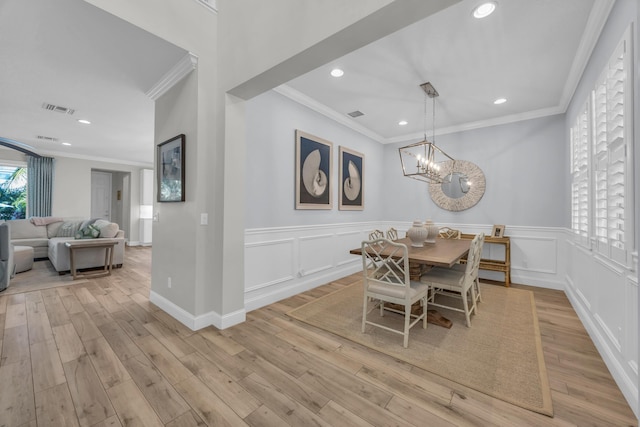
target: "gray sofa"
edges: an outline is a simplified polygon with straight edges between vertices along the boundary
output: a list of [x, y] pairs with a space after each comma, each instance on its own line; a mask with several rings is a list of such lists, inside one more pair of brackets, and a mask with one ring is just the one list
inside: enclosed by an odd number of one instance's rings
[[[118, 241], [114, 248], [113, 261], [115, 266], [122, 266], [124, 259], [125, 236], [124, 231], [119, 229], [117, 224], [102, 220], [91, 220], [75, 218], [33, 218], [31, 219], [9, 220], [11, 241], [12, 246], [31, 246], [34, 250], [34, 259], [41, 259], [48, 258], [57, 272], [62, 273], [70, 270], [69, 249], [65, 246], [65, 242], [76, 239], [76, 236], [81, 229], [86, 230], [88, 225], [92, 225], [94, 229], [100, 230], [100, 235], [96, 238], [112, 238]], [[94, 248], [77, 252], [74, 258], [77, 269], [99, 267], [104, 266], [104, 249]]]

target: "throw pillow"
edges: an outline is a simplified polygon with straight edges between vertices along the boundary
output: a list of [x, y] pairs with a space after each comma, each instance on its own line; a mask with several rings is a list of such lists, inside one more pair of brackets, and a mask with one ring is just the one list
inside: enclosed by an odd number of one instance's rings
[[65, 221], [59, 228], [57, 233], [57, 237], [74, 237], [76, 233], [80, 228], [82, 221]]
[[119, 230], [119, 227], [117, 223], [111, 223], [107, 225], [106, 225], [101, 228], [100, 229], [100, 237], [107, 238], [115, 238]]
[[97, 227], [100, 231], [100, 237], [107, 238], [112, 238], [116, 236], [119, 230], [119, 227], [117, 223], [112, 223], [108, 221], [100, 219], [96, 221], [93, 225]]
[[75, 238], [76, 239], [87, 239], [98, 238], [100, 234], [100, 231], [96, 226], [92, 225], [86, 225], [88, 226], [82, 228], [76, 233]]

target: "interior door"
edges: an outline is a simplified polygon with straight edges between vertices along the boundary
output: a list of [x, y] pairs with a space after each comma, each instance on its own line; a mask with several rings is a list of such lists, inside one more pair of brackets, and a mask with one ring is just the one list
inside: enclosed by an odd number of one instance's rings
[[92, 171], [91, 178], [91, 218], [102, 218], [111, 221], [111, 201], [112, 179], [112, 173]]

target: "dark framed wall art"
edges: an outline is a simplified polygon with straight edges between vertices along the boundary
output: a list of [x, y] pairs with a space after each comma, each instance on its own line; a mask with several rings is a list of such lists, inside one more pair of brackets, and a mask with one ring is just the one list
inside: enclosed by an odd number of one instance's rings
[[339, 150], [339, 210], [364, 210], [364, 193], [363, 189], [364, 177], [364, 155], [360, 153], [341, 146]]
[[332, 209], [333, 205], [332, 195], [333, 191], [333, 167], [332, 163], [333, 149], [333, 143], [296, 129], [295, 136], [296, 140], [295, 179], [295, 209]]
[[157, 186], [158, 190], [157, 197], [157, 202], [180, 202], [185, 201], [185, 134], [179, 135], [157, 145]]

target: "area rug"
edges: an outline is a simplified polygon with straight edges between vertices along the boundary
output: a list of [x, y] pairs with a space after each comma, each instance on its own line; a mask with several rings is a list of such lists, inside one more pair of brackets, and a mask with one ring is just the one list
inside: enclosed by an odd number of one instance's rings
[[[532, 291], [481, 284], [483, 303], [479, 304], [478, 314], [473, 316], [471, 329], [466, 327], [463, 313], [437, 308], [442, 314], [454, 323], [451, 329], [429, 324], [426, 330], [419, 324], [411, 328], [408, 349], [403, 348], [401, 335], [368, 325], [365, 334], [361, 333], [363, 295], [362, 282], [360, 281], [310, 302], [287, 313], [291, 317], [391, 356], [462, 385], [517, 406], [549, 416], [553, 416], [551, 396], [543, 355], [534, 297]], [[402, 316], [387, 312], [383, 318], [379, 318], [379, 310], [373, 310], [369, 315], [370, 320], [386, 323], [396, 328], [402, 328]]]

